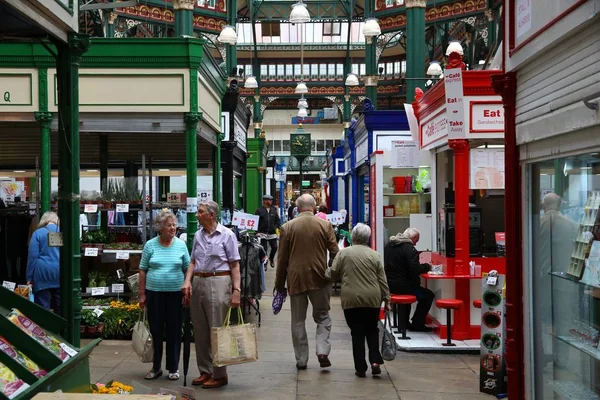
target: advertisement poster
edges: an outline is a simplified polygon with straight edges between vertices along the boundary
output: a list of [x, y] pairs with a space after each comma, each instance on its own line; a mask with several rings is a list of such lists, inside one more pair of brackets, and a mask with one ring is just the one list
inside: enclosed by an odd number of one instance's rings
[[448, 133], [448, 139], [464, 139], [466, 136], [464, 110], [463, 82], [462, 75], [462, 70], [459, 68], [445, 69], [444, 81], [446, 97], [446, 109]]
[[[5, 201], [10, 202], [14, 202], [16, 197], [20, 197], [24, 189], [24, 182], [20, 181], [0, 181], [0, 198]], [[21, 200], [25, 200], [24, 198]]]
[[472, 149], [470, 152], [470, 189], [504, 189], [505, 185], [505, 174], [504, 149]]
[[413, 141], [392, 141], [391, 158], [391, 168], [418, 168], [419, 164], [419, 154], [418, 150], [417, 143]]

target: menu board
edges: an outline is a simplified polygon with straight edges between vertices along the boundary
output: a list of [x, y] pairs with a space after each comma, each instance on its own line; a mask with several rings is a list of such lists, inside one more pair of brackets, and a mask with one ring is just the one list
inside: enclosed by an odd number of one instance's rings
[[472, 149], [470, 152], [470, 189], [504, 189], [505, 185], [505, 176], [504, 149]]
[[419, 160], [419, 155], [418, 151], [417, 142], [410, 140], [402, 140], [398, 141], [392, 141], [391, 158], [391, 168], [418, 168]]

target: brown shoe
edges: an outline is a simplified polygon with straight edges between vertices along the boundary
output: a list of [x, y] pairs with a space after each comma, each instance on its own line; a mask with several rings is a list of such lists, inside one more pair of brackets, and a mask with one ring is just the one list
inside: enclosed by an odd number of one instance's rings
[[211, 375], [207, 373], [202, 373], [200, 376], [192, 381], [192, 385], [199, 386], [203, 385], [204, 383], [210, 379], [211, 379]]
[[318, 360], [321, 368], [326, 368], [331, 366], [331, 363], [327, 355], [318, 355]]
[[228, 384], [228, 380], [227, 376], [224, 377], [219, 379], [215, 379], [211, 378], [204, 382], [202, 388], [208, 389], [217, 388], [224, 386]]

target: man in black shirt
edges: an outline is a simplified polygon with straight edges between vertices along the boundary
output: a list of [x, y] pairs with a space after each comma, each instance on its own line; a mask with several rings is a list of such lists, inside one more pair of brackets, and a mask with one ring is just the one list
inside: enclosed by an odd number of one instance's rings
[[281, 225], [280, 218], [277, 209], [272, 206], [273, 198], [271, 195], [263, 195], [263, 206], [257, 210], [255, 214], [259, 216], [259, 221], [258, 232], [261, 238], [261, 244], [266, 251], [267, 247], [267, 242], [270, 246], [271, 250], [270, 249], [269, 259], [271, 267], [274, 268], [274, 258], [277, 251], [277, 238], [276, 231]]
[[420, 237], [420, 232], [414, 228], [408, 228], [404, 233], [391, 237], [389, 242], [384, 249], [385, 270], [391, 294], [408, 294], [416, 296], [417, 300], [417, 306], [412, 318], [412, 322], [408, 326], [409, 330], [414, 331], [429, 332], [433, 329], [426, 326], [425, 320], [433, 302], [434, 294], [431, 290], [420, 286], [420, 275], [429, 272], [432, 267], [428, 264], [421, 264], [419, 260], [419, 252], [414, 248]]

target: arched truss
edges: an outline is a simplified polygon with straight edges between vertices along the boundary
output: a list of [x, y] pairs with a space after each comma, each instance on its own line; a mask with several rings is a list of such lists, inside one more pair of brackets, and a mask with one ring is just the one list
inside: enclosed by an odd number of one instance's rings
[[203, 38], [207, 40], [212, 46], [218, 50], [224, 62], [226, 62], [226, 48], [224, 44], [220, 43], [217, 39], [218, 35], [212, 33], [200, 32], [199, 35]]
[[404, 32], [402, 31], [397, 31], [393, 32], [387, 32], [381, 35], [377, 38], [376, 57], [376, 66], [380, 60], [379, 59], [386, 47], [391, 43], [396, 44], [401, 38]]

